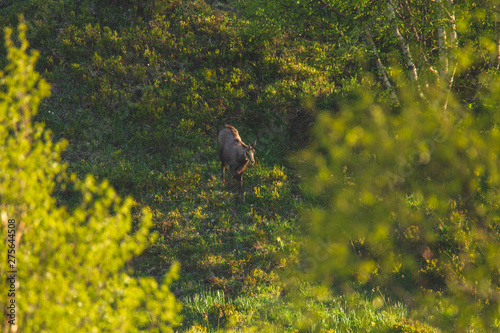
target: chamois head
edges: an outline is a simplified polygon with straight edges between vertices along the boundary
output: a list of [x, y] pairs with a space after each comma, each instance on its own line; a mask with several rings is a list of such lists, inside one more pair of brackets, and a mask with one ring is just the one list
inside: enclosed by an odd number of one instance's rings
[[245, 148], [245, 156], [246, 158], [252, 165], [256, 163], [255, 162], [254, 155], [255, 153], [256, 139], [252, 145], [246, 145]]

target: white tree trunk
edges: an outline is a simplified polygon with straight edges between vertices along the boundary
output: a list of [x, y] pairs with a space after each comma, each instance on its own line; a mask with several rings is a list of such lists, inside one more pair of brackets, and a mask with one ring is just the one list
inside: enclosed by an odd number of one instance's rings
[[497, 70], [500, 69], [500, 10], [499, 10], [496, 5], [494, 8], [496, 17], [495, 24], [496, 32], [497, 36], [497, 47], [496, 62], [496, 66], [495, 66]]
[[373, 40], [370, 32], [368, 28], [365, 28], [365, 32], [368, 43], [372, 49], [372, 51], [376, 58], [376, 63], [379, 73], [379, 75], [386, 89], [389, 93], [390, 100], [393, 105], [399, 105], [399, 100], [387, 76], [385, 67], [382, 62], [379, 55], [376, 45]]
[[410, 80], [416, 85], [418, 93], [419, 93], [420, 97], [423, 97], [418, 80], [417, 68], [412, 58], [410, 49], [408, 44], [403, 36], [399, 30], [396, 20], [395, 12], [392, 4], [389, 0], [385, 3], [387, 3], [388, 12], [390, 21], [393, 27], [394, 33], [399, 43], [400, 49], [404, 59], [405, 65], [409, 72]]
[[[440, 75], [442, 80], [446, 83], [446, 98], [443, 107], [446, 111], [452, 86], [453, 85], [454, 77], [457, 67], [457, 61], [454, 53], [457, 48], [457, 37], [455, 15], [454, 5], [453, 0], [447, 0], [446, 6], [442, 9], [441, 20], [444, 22], [449, 21], [449, 42], [446, 41], [446, 31], [442, 27], [438, 28], [438, 44], [440, 51], [440, 59], [443, 75]], [[439, 39], [439, 29], [443, 29], [444, 34], [443, 39]], [[445, 13], [447, 14], [448, 18], [445, 18]]]
[[438, 44], [440, 64], [439, 65], [439, 75], [441, 79], [444, 79], [448, 74], [448, 53], [446, 47], [446, 33], [445, 29], [441, 26], [439, 26], [437, 30]]

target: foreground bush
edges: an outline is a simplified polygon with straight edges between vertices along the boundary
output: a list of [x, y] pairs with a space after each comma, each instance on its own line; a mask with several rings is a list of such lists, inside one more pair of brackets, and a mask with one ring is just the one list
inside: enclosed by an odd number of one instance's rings
[[313, 208], [305, 215], [313, 228], [309, 244], [308, 266], [336, 288], [351, 288], [353, 279], [364, 286], [376, 287], [402, 300], [419, 316], [446, 330], [456, 331], [474, 327], [489, 330], [499, 325], [500, 307], [500, 232], [499, 214], [500, 164], [500, 134], [498, 124], [498, 81], [493, 78], [482, 98], [484, 113], [474, 113], [450, 102], [448, 111], [443, 111], [438, 88], [435, 96], [429, 96], [429, 102], [407, 97], [397, 114], [376, 103], [369, 94], [360, 93], [355, 101], [347, 105], [336, 115], [326, 112], [320, 114], [315, 127], [313, 144], [297, 157], [306, 179], [304, 187], [313, 201]]
[[[133, 233], [131, 213], [133, 202], [130, 198], [122, 200], [106, 182], [99, 184], [90, 175], [83, 182], [66, 173], [66, 165], [61, 162], [60, 155], [65, 146], [64, 142], [53, 144], [49, 132], [40, 124], [32, 124], [31, 119], [36, 113], [40, 101], [50, 93], [49, 86], [34, 70], [37, 52], [27, 55], [26, 27], [22, 22], [19, 26], [18, 42], [14, 42], [10, 28], [5, 32], [9, 63], [4, 72], [0, 72], [0, 168], [1, 256], [0, 273], [2, 277], [9, 276], [10, 280], [3, 278], [0, 283], [0, 307], [4, 309], [15, 303], [15, 311], [1, 312], [2, 331], [47, 332], [149, 331], [169, 331], [178, 321], [179, 306], [168, 287], [177, 274], [178, 267], [174, 266], [160, 285], [152, 278], [133, 278], [124, 267], [132, 257], [141, 253], [148, 241], [148, 230], [151, 223], [150, 214], [144, 211], [142, 221]], [[72, 210], [58, 204], [54, 192], [64, 194], [77, 192], [82, 201]], [[13, 257], [7, 262], [7, 249]]]

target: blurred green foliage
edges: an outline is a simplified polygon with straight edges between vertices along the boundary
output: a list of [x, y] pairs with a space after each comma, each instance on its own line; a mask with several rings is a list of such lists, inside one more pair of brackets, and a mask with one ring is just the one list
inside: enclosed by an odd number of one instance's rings
[[[414, 309], [419, 318], [426, 319], [445, 330], [463, 330], [475, 327], [487, 330], [498, 328], [500, 312], [499, 294], [500, 250], [499, 216], [500, 154], [499, 112], [477, 115], [457, 103], [452, 103], [447, 111], [443, 111], [438, 88], [435, 96], [430, 96], [434, 102], [426, 103], [414, 98], [415, 94], [408, 94], [396, 115], [379, 103], [367, 92], [360, 92], [358, 100], [344, 105], [338, 114], [323, 112], [318, 116], [311, 145], [296, 156], [297, 164], [305, 178], [303, 188], [310, 197], [313, 207], [304, 215], [311, 227], [311, 236], [307, 245], [309, 258], [314, 262], [315, 274], [326, 280], [329, 285], [349, 289], [353, 280], [365, 285], [381, 287], [384, 293], [398, 297]], [[489, 83], [488, 96], [498, 96], [498, 78], [496, 74]], [[322, 253], [317, 253], [319, 243], [323, 244]]]
[[[180, 307], [168, 287], [177, 277], [179, 266], [175, 264], [160, 283], [151, 277], [135, 278], [129, 264], [132, 257], [140, 254], [152, 239], [148, 234], [151, 223], [151, 214], [143, 209], [141, 221], [132, 233], [132, 208], [135, 204], [131, 198], [121, 199], [106, 181], [99, 183], [91, 176], [79, 181], [74, 174], [68, 174], [60, 156], [68, 142], [53, 143], [50, 131], [45, 130], [43, 125], [31, 121], [37, 112], [41, 100], [50, 95], [49, 85], [34, 69], [39, 52], [27, 53], [26, 26], [22, 21], [17, 29], [17, 38], [13, 38], [11, 29], [6, 29], [6, 44], [8, 64], [0, 74], [0, 187], [1, 235], [7, 235], [8, 219], [15, 219], [16, 235], [12, 242], [0, 242], [1, 261], [0, 304], [3, 310], [14, 299], [16, 306], [15, 327], [7, 323], [7, 312], [1, 311], [2, 330], [6, 332], [103, 331], [170, 331], [180, 320]], [[56, 200], [53, 192], [70, 190], [71, 185], [81, 200], [71, 212]], [[7, 297], [8, 281], [7, 249], [11, 249], [14, 244], [16, 267], [15, 295]]]

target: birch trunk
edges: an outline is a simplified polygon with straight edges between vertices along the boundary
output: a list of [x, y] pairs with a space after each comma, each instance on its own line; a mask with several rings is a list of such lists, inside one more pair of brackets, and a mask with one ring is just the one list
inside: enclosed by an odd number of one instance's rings
[[409, 70], [410, 75], [410, 79], [416, 86], [420, 97], [423, 97], [418, 80], [417, 68], [412, 58], [410, 49], [405, 39], [399, 30], [396, 20], [395, 12], [392, 3], [388, 0], [387, 5], [390, 22], [393, 27], [394, 33], [398, 41], [400, 48], [401, 52], [403, 56], [406, 68]]
[[[454, 79], [454, 77], [457, 67], [457, 62], [454, 53], [457, 47], [457, 37], [455, 16], [454, 5], [453, 0], [447, 0], [446, 6], [448, 7], [443, 8], [443, 13], [441, 16], [442, 22], [446, 21], [444, 15], [444, 10], [447, 13], [449, 22], [449, 44], [446, 43], [446, 30], [442, 30], [445, 34], [442, 41], [438, 39], [438, 43], [440, 48], [440, 57], [443, 57], [441, 64], [444, 75], [445, 76], [441, 75], [441, 79], [445, 81], [447, 85], [446, 90], [447, 90], [446, 95], [447, 94], [443, 107], [446, 111], [448, 103], [450, 94]], [[441, 42], [444, 42], [442, 51], [441, 48]], [[438, 38], [439, 36], [439, 29], [438, 31]]]
[[497, 70], [500, 69], [500, 11], [496, 6], [494, 7], [495, 11], [496, 18], [495, 23], [495, 25], [497, 37], [497, 45], [496, 64], [496, 68]]
[[448, 85], [449, 83], [448, 89], [450, 89], [453, 83], [455, 72], [456, 72], [457, 64], [454, 53], [458, 46], [457, 34], [456, 27], [455, 15], [453, 0], [449, 0], [451, 12], [450, 17], [451, 22], [450, 27], [450, 45], [451, 51], [449, 55], [449, 62], [453, 65], [453, 69], [449, 76]]
[[376, 45], [371, 36], [371, 34], [368, 28], [365, 28], [365, 32], [367, 41], [371, 48], [374, 55], [376, 59], [376, 63], [379, 73], [379, 75], [386, 89], [389, 93], [390, 100], [393, 105], [399, 105], [399, 100], [387, 76], [385, 67], [382, 62], [379, 55]]
[[439, 75], [442, 81], [447, 76], [448, 72], [448, 57], [446, 47], [446, 34], [445, 30], [441, 25], [437, 30], [438, 44], [440, 64], [439, 65]]

